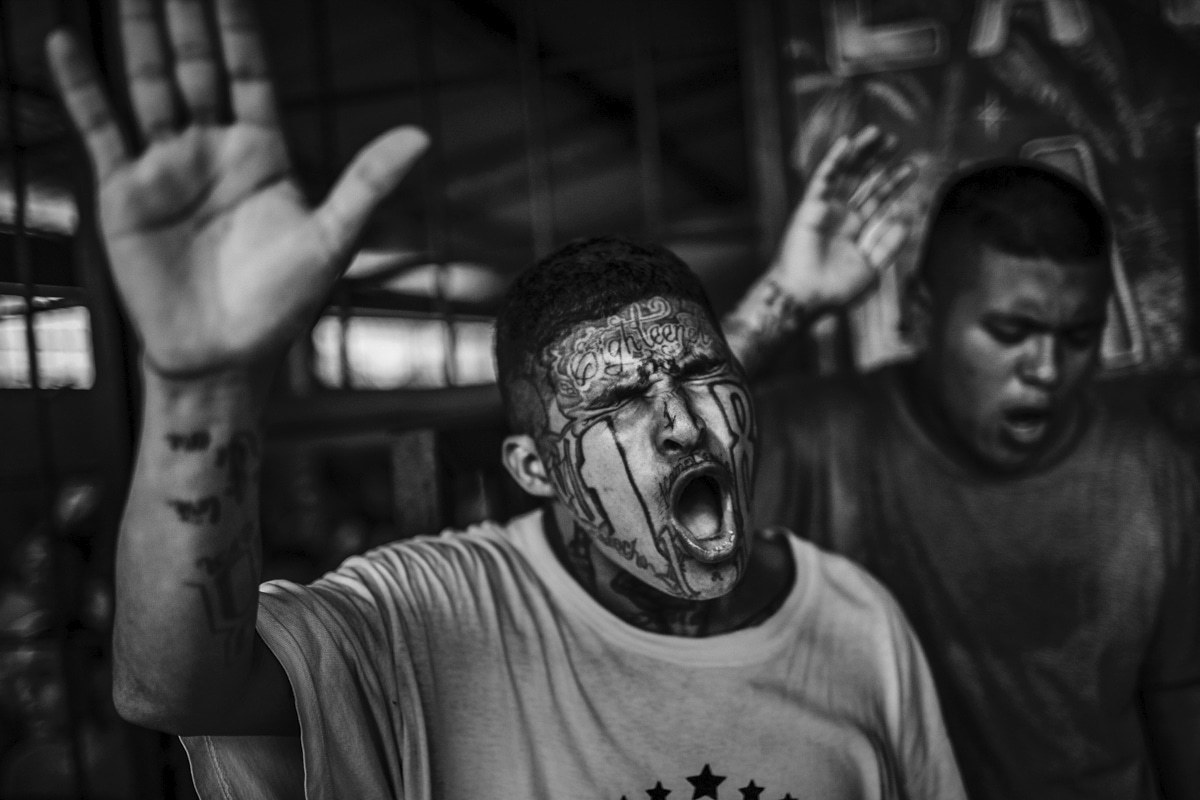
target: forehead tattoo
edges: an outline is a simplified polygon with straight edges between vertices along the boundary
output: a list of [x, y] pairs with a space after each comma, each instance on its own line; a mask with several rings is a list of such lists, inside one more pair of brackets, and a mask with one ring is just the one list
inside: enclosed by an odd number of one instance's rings
[[632, 303], [604, 320], [581, 325], [545, 352], [549, 381], [563, 413], [572, 419], [589, 407], [603, 405], [606, 394], [617, 388], [638, 386], [655, 373], [677, 374], [684, 359], [728, 360], [727, 350], [707, 315], [696, 302], [672, 298], [654, 297]]

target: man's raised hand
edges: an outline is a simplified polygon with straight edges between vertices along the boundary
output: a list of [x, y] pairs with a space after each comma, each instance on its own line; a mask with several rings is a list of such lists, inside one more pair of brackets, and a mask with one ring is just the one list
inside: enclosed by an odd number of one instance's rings
[[915, 178], [916, 169], [908, 161], [889, 166], [892, 147], [879, 129], [870, 125], [853, 136], [841, 136], [824, 156], [808, 183], [804, 196], [791, 219], [775, 262], [769, 271], [774, 280], [795, 302], [812, 312], [847, 305], [875, 284], [881, 270], [893, 264], [909, 234], [909, 225], [897, 216], [895, 203]]
[[151, 0], [120, 0], [121, 29], [129, 99], [134, 112], [140, 150], [126, 142], [91, 60], [70, 33], [56, 30], [46, 42], [50, 63], [70, 116], [83, 137], [95, 171], [101, 231], [120, 293], [143, 343], [147, 367], [166, 377], [184, 379], [243, 369], [278, 350], [303, 329], [339, 273], [371, 210], [394, 188], [426, 145], [425, 135], [415, 128], [394, 129], [361, 150], [320, 207], [309, 209], [295, 181], [277, 119], [274, 96], [258, 34], [244, 0], [216, 0], [216, 31], [210, 30], [202, 0], [166, 0], [161, 9]]

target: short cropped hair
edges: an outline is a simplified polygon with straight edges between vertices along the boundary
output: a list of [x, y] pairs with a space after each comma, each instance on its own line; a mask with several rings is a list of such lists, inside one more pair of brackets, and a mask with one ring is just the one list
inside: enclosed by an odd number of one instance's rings
[[1025, 160], [1004, 160], [977, 164], [949, 178], [934, 207], [918, 274], [930, 283], [944, 276], [934, 273], [944, 271], [937, 256], [942, 248], [958, 242], [969, 248], [988, 247], [1005, 254], [1029, 258], [1045, 258], [1064, 263], [1092, 261], [1107, 264], [1111, 235], [1105, 212], [1089, 191], [1073, 179], [1047, 166]]
[[544, 351], [579, 323], [601, 319], [636, 301], [658, 296], [697, 302], [719, 331], [715, 314], [700, 281], [687, 264], [664, 246], [634, 242], [614, 235], [574, 240], [522, 272], [506, 291], [496, 323], [495, 352], [498, 382], [510, 426], [517, 433], [535, 433], [529, 429], [533, 410], [519, 407], [531, 398], [515, 398], [513, 388], [519, 380], [541, 386]]

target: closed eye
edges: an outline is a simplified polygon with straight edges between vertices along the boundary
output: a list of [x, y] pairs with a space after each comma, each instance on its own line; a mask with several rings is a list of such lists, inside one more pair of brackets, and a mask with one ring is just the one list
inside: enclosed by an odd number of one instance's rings
[[699, 359], [687, 363], [683, 365], [678, 374], [679, 379], [684, 380], [692, 380], [709, 377], [723, 370], [726, 366], [725, 362], [717, 359]]
[[1004, 344], [1017, 344], [1029, 336], [1031, 332], [1031, 327], [1025, 323], [1013, 320], [1001, 320], [990, 320], [986, 322], [985, 328], [991, 337]]
[[636, 385], [631, 385], [617, 388], [606, 394], [606, 399], [613, 405], [618, 404], [641, 397], [644, 393], [644, 387]]
[[590, 404], [595, 410], [604, 410], [611, 409], [630, 401], [643, 397], [647, 387], [639, 383], [633, 383], [613, 387], [605, 391]]

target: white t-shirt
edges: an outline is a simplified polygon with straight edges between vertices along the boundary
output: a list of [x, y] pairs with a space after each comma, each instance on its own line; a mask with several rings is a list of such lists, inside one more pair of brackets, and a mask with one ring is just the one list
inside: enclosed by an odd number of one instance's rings
[[184, 740], [202, 798], [403, 798], [407, 800], [483, 798], [715, 798], [905, 798], [929, 800], [964, 797], [926, 665], [907, 623], [885, 590], [853, 564], [792, 537], [796, 580], [780, 609], [758, 627], [698, 639], [655, 634], [630, 626], [599, 605], [560, 565], [546, 541], [538, 511], [503, 526], [488, 523], [457, 533], [391, 544], [354, 558], [308, 587], [280, 581], [263, 585], [257, 630], [287, 671], [295, 694], [302, 733], [298, 740], [269, 737], [197, 737]]

